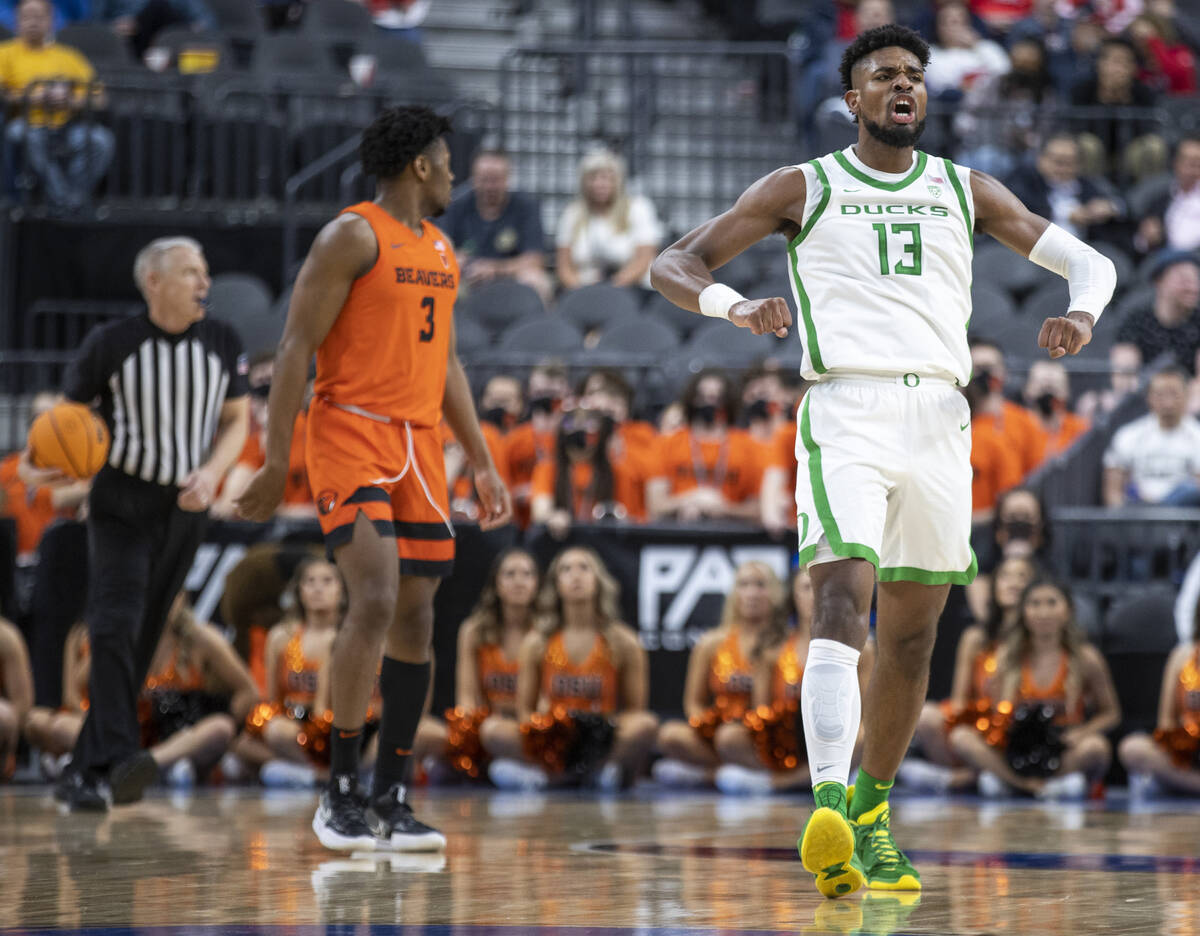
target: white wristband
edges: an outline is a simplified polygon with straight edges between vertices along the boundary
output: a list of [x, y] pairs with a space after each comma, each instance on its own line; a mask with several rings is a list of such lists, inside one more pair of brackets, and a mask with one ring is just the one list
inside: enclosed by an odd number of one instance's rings
[[700, 292], [698, 298], [701, 314], [708, 317], [721, 318], [728, 320], [730, 308], [738, 302], [745, 301], [745, 297], [727, 285], [720, 283], [714, 283]]

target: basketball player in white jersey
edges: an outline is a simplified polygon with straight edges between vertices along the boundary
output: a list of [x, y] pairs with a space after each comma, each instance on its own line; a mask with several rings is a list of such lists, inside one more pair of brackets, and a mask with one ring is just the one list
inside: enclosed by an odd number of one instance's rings
[[[951, 584], [970, 583], [977, 569], [969, 543], [971, 513], [970, 416], [961, 388], [970, 380], [971, 361], [967, 343], [974, 234], [982, 232], [1069, 280], [1070, 306], [1043, 323], [1036, 342], [1054, 358], [1081, 351], [1117, 282], [1112, 263], [1073, 236], [1031, 212], [994, 178], [914, 150], [925, 122], [928, 46], [915, 32], [889, 25], [860, 35], [847, 50], [841, 68], [846, 104], [860, 126], [857, 144], [799, 166], [780, 169], [752, 185], [730, 210], [698, 227], [660, 255], [652, 267], [653, 286], [677, 305], [764, 334], [785, 335], [793, 322], [783, 298], [747, 300], [709, 274], [748, 247], [776, 231], [788, 238], [788, 271], [801, 320], [797, 329], [804, 345], [803, 376], [814, 383], [799, 412], [797, 502], [800, 561], [809, 567], [817, 598], [813, 634], [802, 683], [802, 714], [816, 805], [799, 842], [801, 860], [825, 896], [843, 896], [864, 885], [887, 890], [919, 890], [920, 876], [891, 838], [887, 795], [913, 733], [925, 694], [935, 630]], [[860, 701], [856, 670], [876, 583], [878, 657], [865, 699]], [[861, 769], [850, 792], [846, 786], [860, 715], [867, 731]]]

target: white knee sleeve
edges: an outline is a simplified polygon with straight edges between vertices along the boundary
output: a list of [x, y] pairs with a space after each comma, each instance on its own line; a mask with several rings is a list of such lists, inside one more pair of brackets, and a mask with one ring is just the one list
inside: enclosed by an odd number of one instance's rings
[[810, 644], [802, 681], [801, 704], [808, 760], [813, 785], [831, 780], [844, 784], [848, 781], [853, 750], [861, 719], [861, 705], [857, 669], [860, 653], [847, 645], [827, 639], [813, 639]]

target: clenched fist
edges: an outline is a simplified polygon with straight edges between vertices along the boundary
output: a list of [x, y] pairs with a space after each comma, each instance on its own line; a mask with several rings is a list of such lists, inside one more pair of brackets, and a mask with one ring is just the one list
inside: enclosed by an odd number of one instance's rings
[[772, 333], [781, 338], [788, 334], [788, 328], [792, 323], [790, 310], [784, 298], [775, 298], [746, 300], [735, 303], [729, 310], [729, 320], [738, 327], [749, 328], [755, 336]]

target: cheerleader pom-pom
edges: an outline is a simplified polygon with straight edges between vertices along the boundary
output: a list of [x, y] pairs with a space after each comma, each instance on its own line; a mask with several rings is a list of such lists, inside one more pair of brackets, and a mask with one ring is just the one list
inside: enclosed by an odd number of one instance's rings
[[476, 780], [482, 775], [490, 759], [482, 745], [480, 737], [481, 725], [491, 712], [486, 708], [473, 709], [457, 708], [446, 709], [445, 716], [447, 727], [447, 742], [446, 757], [452, 768], [466, 776]]

